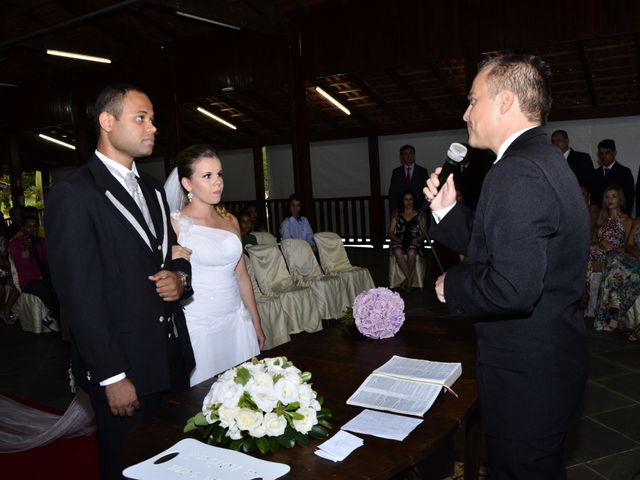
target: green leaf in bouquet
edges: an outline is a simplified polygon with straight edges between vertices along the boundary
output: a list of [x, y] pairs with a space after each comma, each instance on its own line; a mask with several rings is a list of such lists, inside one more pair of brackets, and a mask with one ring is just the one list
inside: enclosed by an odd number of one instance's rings
[[216, 428], [212, 431], [212, 438], [214, 438], [216, 443], [221, 444], [225, 443], [226, 433], [226, 429], [222, 427], [218, 424], [214, 424]]
[[303, 383], [307, 383], [311, 380], [312, 376], [311, 372], [302, 372], [300, 375], [300, 377]]
[[300, 403], [298, 402], [292, 402], [287, 405], [286, 408], [287, 411], [293, 411], [297, 410], [300, 406]]
[[196, 426], [203, 427], [209, 425], [209, 424], [206, 419], [206, 418], [202, 412], [198, 412], [193, 418]]
[[288, 415], [292, 420], [300, 420], [304, 419], [304, 415], [301, 414], [297, 412], [288, 412], [287, 416]]
[[317, 413], [317, 418], [322, 419], [328, 419], [332, 418], [332, 414], [330, 410], [327, 408], [323, 408], [318, 412]]
[[327, 428], [324, 427], [319, 424], [315, 424], [309, 432], [309, 435], [313, 437], [313, 438], [320, 439], [326, 438], [328, 436], [328, 432]]
[[278, 402], [275, 411], [276, 414], [280, 416], [283, 416], [285, 413], [285, 408], [283, 404], [279, 401]]
[[229, 446], [230, 449], [237, 451], [239, 451], [244, 441], [244, 439], [241, 439], [237, 440], [232, 440]]
[[183, 430], [183, 433], [187, 433], [194, 430], [198, 428], [193, 420], [193, 418], [192, 418], [188, 420]]
[[282, 374], [275, 374], [273, 377], [273, 381], [274, 385], [276, 384], [278, 380], [279, 380], [284, 377], [283, 376]]
[[242, 445], [242, 451], [246, 453], [248, 453], [254, 450], [255, 450], [256, 446], [259, 446], [258, 447], [262, 453], [266, 452], [262, 452], [262, 448], [260, 448], [260, 445], [259, 440], [262, 440], [262, 438], [258, 439], [254, 439], [253, 437], [249, 437], [244, 440], [244, 441]]
[[262, 438], [257, 438], [255, 439], [255, 443], [262, 454], [266, 454], [270, 449], [270, 446], [269, 441], [264, 437], [260, 437]]
[[285, 434], [276, 437], [278, 442], [282, 447], [287, 448], [293, 448], [295, 445], [295, 441], [294, 437], [289, 434], [288, 436], [286, 431]]
[[259, 411], [259, 410], [250, 395], [249, 392], [245, 391], [241, 396], [238, 402], [238, 407], [243, 408], [250, 408], [248, 409]]
[[296, 430], [295, 429], [292, 418], [291, 419], [291, 414], [290, 412], [286, 412], [284, 416], [287, 422], [289, 427], [294, 430]]
[[270, 449], [273, 453], [277, 452], [280, 448], [280, 445], [276, 437], [267, 437], [269, 442]]
[[316, 393], [316, 399], [321, 406], [323, 405], [324, 401], [324, 397], [320, 395], [317, 395]]
[[331, 429], [332, 427], [331, 423], [323, 419], [318, 421], [318, 424], [328, 429]]
[[242, 385], [246, 385], [251, 378], [251, 373], [244, 367], [238, 367], [236, 370], [236, 375], [234, 379], [234, 382]]
[[303, 447], [308, 445], [309, 444], [309, 440], [306, 435], [296, 431], [295, 434], [295, 438], [296, 444]]

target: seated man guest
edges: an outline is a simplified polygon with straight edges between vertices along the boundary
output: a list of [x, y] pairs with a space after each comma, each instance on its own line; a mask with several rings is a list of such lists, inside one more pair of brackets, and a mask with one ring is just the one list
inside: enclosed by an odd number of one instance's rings
[[306, 217], [302, 215], [302, 204], [300, 199], [295, 193], [289, 196], [287, 207], [288, 216], [281, 222], [280, 229], [281, 239], [288, 239], [292, 238], [305, 240], [315, 252], [317, 249], [313, 237], [313, 232], [309, 223]]
[[[253, 224], [250, 215], [246, 210], [238, 215], [238, 220], [240, 228], [241, 234], [241, 240], [243, 249], [248, 245], [257, 245], [257, 240], [255, 236], [251, 233]], [[246, 249], [243, 253], [247, 254]]]

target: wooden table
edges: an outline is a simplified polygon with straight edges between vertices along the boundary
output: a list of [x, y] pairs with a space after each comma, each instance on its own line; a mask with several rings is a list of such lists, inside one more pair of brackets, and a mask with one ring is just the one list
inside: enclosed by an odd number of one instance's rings
[[[339, 427], [358, 414], [363, 408], [346, 405], [346, 400], [375, 368], [379, 367], [393, 355], [432, 360], [463, 363], [462, 376], [452, 387], [459, 397], [442, 393], [424, 417], [424, 421], [402, 442], [362, 435], [364, 446], [356, 450], [344, 461], [335, 463], [321, 458], [314, 454], [315, 447], [322, 441], [312, 439], [309, 446], [283, 450], [262, 458], [291, 465], [291, 472], [282, 478], [307, 480], [317, 478], [351, 479], [358, 478], [384, 479], [393, 478], [436, 455], [444, 448], [451, 450], [453, 434], [466, 423], [465, 471], [467, 480], [477, 478], [480, 438], [476, 411], [477, 395], [475, 377], [475, 350], [471, 322], [455, 319], [414, 317], [407, 320], [395, 338], [382, 340], [372, 340], [355, 333], [346, 332], [341, 326], [335, 326], [314, 334], [299, 334], [289, 343], [266, 352], [264, 356], [287, 356], [300, 370], [313, 372], [313, 388], [326, 399], [324, 405], [332, 411], [333, 434]], [[203, 399], [213, 380], [208, 380], [178, 395], [171, 397], [168, 403], [136, 427], [129, 437], [125, 452], [125, 465], [132, 465], [163, 451], [186, 436], [182, 432], [186, 419], [201, 409]]]

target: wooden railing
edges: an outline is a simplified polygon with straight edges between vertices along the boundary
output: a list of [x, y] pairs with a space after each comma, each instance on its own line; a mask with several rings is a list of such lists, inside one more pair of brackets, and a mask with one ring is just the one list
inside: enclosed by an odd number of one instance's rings
[[[381, 245], [384, 240], [388, 218], [386, 203], [386, 198], [381, 198], [377, 208], [373, 198], [369, 196], [357, 197], [322, 198], [314, 200], [315, 220], [314, 231], [332, 231], [344, 238], [346, 243], [377, 243]], [[279, 236], [279, 227], [286, 214], [287, 199], [270, 199], [265, 201], [264, 212], [261, 212], [267, 230], [276, 236]], [[249, 205], [257, 205], [256, 201], [234, 201], [225, 203], [226, 208], [234, 214], [238, 213]], [[376, 224], [382, 222], [382, 227]]]

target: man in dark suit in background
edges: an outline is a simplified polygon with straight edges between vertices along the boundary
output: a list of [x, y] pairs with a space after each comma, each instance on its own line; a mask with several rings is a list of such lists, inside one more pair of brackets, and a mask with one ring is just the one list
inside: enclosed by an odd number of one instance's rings
[[591, 193], [591, 203], [601, 208], [605, 189], [613, 184], [621, 187], [624, 193], [625, 198], [623, 211], [630, 215], [633, 208], [634, 192], [634, 185], [633, 176], [631, 170], [617, 162], [616, 157], [616, 146], [614, 140], [610, 139], [604, 139], [598, 145], [598, 158], [601, 166], [594, 171], [593, 182], [593, 187]]
[[566, 130], [557, 130], [552, 133], [551, 141], [555, 146], [559, 148], [575, 175], [579, 184], [591, 191], [591, 186], [594, 170], [592, 159], [588, 153], [576, 151], [569, 147], [569, 138]]
[[148, 176], [138, 174], [133, 158], [148, 156], [152, 152], [156, 129], [153, 123], [153, 107], [147, 95], [131, 85], [114, 85], [103, 89], [96, 101], [95, 111], [99, 142], [94, 155], [73, 174], [53, 187], [47, 199], [45, 218], [52, 281], [71, 329], [73, 374], [80, 387], [89, 394], [96, 417], [100, 462], [101, 479], [122, 478], [122, 452], [127, 435], [147, 413], [160, 403], [163, 392], [189, 387], [189, 374], [195, 363], [182, 310], [178, 301], [189, 289], [190, 263], [184, 259], [172, 261], [172, 246], [178, 244], [168, 216], [169, 211], [162, 186]]
[[471, 146], [490, 149], [497, 154], [497, 160], [487, 174], [475, 214], [456, 202], [452, 175], [438, 194], [439, 182], [434, 172], [425, 189], [433, 214], [432, 236], [465, 256], [465, 260], [438, 278], [435, 291], [440, 300], [447, 303], [452, 315], [474, 317], [477, 340], [477, 377], [482, 424], [486, 435], [491, 479], [564, 480], [563, 448], [566, 430], [580, 417], [588, 367], [588, 353], [584, 321], [580, 307], [583, 294], [590, 240], [589, 216], [573, 174], [557, 148], [551, 145], [542, 127], [551, 105], [549, 90], [550, 67], [539, 58], [525, 55], [509, 55], [490, 59], [481, 66], [469, 95], [470, 104], [464, 116]]
[[414, 194], [415, 203], [413, 207], [420, 211], [424, 204], [424, 194], [421, 192], [428, 178], [428, 170], [415, 163], [415, 148], [411, 145], [405, 145], [400, 148], [400, 158], [402, 165], [393, 170], [388, 193], [389, 209], [391, 213], [395, 210], [402, 210], [403, 206], [403, 192], [410, 189]]

